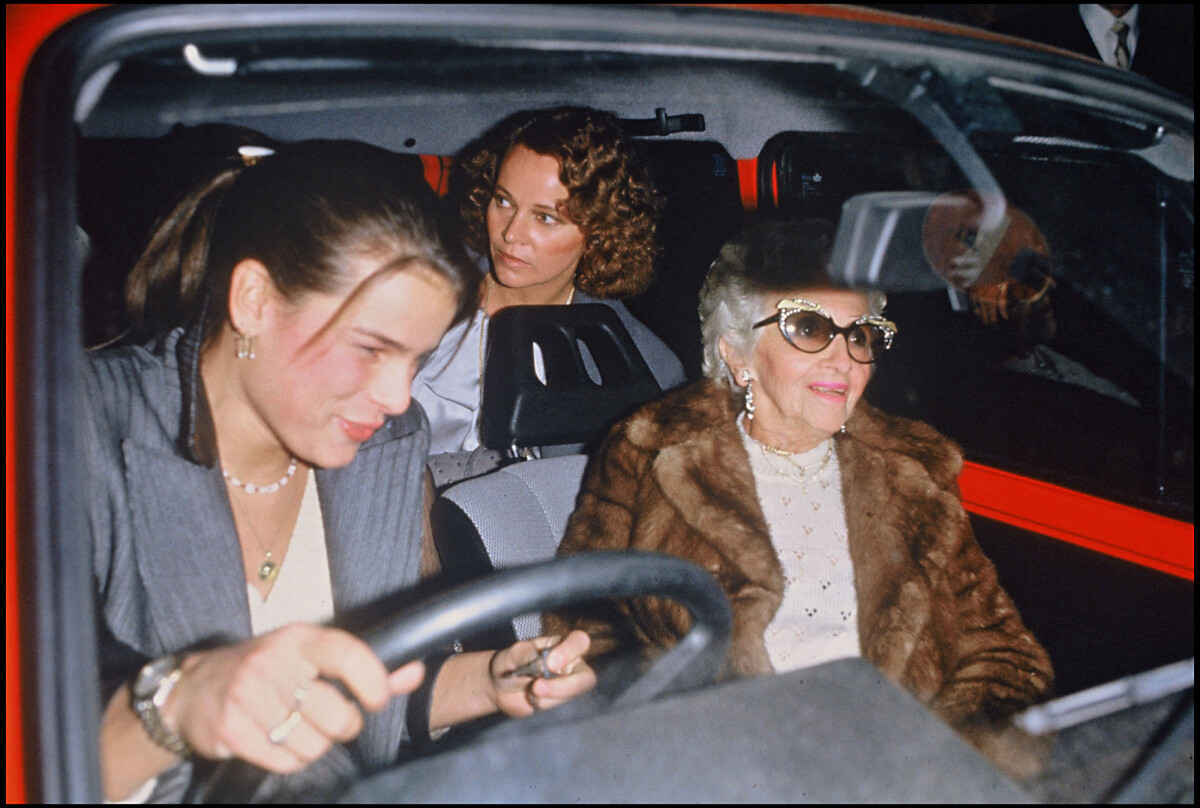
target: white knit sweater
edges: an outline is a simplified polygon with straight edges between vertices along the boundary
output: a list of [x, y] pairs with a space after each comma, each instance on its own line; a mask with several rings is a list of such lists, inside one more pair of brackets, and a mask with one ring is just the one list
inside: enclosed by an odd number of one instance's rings
[[[825, 441], [808, 452], [787, 458], [766, 451], [746, 433], [743, 419], [739, 418], [739, 427], [750, 458], [757, 494], [784, 574], [785, 588], [782, 604], [766, 631], [765, 640], [769, 658], [778, 673], [840, 658], [860, 655], [857, 620], [857, 602], [837, 457]], [[828, 461], [822, 465], [828, 451]]]

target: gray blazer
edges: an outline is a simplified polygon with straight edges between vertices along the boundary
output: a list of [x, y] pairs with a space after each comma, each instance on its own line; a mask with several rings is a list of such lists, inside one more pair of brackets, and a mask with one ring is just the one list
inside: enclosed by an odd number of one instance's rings
[[[252, 636], [245, 579], [230, 503], [218, 464], [196, 435], [211, 434], [211, 423], [198, 383], [199, 333], [179, 329], [144, 347], [123, 348], [90, 355], [85, 368], [91, 430], [88, 445], [90, 519], [106, 699], [148, 659], [168, 653], [242, 640]], [[360, 608], [412, 586], [419, 578], [422, 539], [423, 477], [429, 442], [427, 421], [420, 407], [412, 407], [405, 415], [391, 419], [361, 447], [354, 461], [346, 467], [315, 472], [328, 549], [336, 621]], [[388, 709], [370, 718], [351, 755], [372, 769], [386, 765], [396, 757], [403, 735], [405, 699], [395, 699]]]

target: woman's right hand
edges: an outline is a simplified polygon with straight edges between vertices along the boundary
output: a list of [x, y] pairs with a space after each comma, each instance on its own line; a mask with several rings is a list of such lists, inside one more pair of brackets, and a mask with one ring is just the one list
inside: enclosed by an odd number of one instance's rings
[[299, 771], [324, 754], [333, 744], [353, 740], [363, 728], [363, 717], [358, 707], [329, 682], [341, 681], [363, 707], [372, 713], [383, 708], [391, 697], [414, 691], [424, 676], [423, 665], [417, 661], [388, 674], [383, 664], [364, 642], [342, 630], [295, 623], [262, 636], [233, 645], [191, 654], [183, 661], [183, 674], [162, 709], [164, 722], [183, 737], [197, 754], [214, 759], [241, 758], [271, 772], [288, 773]]

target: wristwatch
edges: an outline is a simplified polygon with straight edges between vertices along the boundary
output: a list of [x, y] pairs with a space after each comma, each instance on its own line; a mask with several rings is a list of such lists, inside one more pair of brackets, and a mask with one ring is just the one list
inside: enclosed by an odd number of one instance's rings
[[167, 727], [162, 718], [161, 710], [168, 696], [182, 675], [181, 656], [172, 654], [152, 660], [141, 669], [132, 686], [132, 708], [139, 717], [147, 733], [156, 744], [178, 756], [185, 757], [191, 755], [191, 748], [181, 736]]

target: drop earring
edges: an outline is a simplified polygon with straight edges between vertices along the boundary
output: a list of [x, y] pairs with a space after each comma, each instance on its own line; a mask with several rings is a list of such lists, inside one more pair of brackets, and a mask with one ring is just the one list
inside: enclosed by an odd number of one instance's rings
[[239, 333], [235, 338], [235, 354], [238, 359], [255, 359], [254, 344], [254, 337], [243, 335]]
[[741, 380], [745, 382], [746, 388], [744, 406], [746, 414], [746, 419], [752, 421], [754, 417], [755, 408], [756, 408], [753, 395], [752, 381], [748, 371], [743, 370], [741, 374]]

